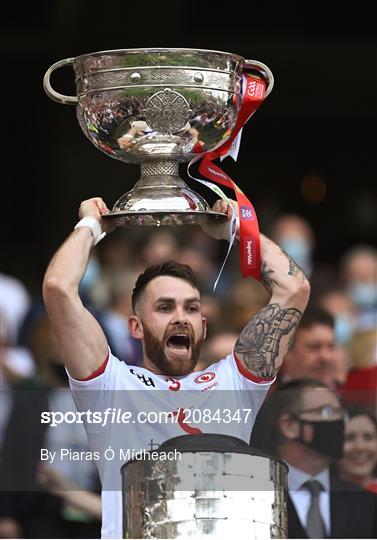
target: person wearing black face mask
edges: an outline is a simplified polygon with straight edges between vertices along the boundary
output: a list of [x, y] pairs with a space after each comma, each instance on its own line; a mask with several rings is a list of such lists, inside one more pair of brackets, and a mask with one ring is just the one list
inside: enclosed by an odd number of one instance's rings
[[294, 381], [282, 385], [270, 395], [262, 412], [265, 425], [264, 434], [258, 438], [257, 433], [252, 439], [252, 445], [278, 457], [287, 463], [289, 468], [288, 481], [288, 538], [377, 538], [377, 496], [341, 480], [336, 476], [331, 465], [342, 456], [344, 436], [344, 414], [337, 397], [327, 386], [318, 380], [307, 379]]
[[[323, 419], [316, 419], [308, 420], [296, 415], [292, 414], [292, 418], [298, 422], [300, 426], [300, 436], [296, 440], [311, 449], [329, 458], [336, 460], [342, 458], [344, 437], [344, 427], [345, 423], [343, 418], [337, 418], [341, 412], [336, 408], [331, 405], [325, 405], [302, 411], [302, 415], [315, 415], [320, 414]], [[305, 433], [305, 426], [311, 426], [307, 430]], [[305, 434], [309, 432], [311, 431], [310, 435]]]

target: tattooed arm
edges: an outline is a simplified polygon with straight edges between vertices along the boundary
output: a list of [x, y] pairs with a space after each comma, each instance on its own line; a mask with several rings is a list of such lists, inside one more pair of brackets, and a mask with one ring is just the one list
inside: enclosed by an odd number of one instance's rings
[[[238, 358], [249, 372], [259, 378], [268, 380], [276, 375], [286, 353], [290, 342], [309, 299], [310, 288], [308, 280], [292, 259], [273, 242], [263, 235], [261, 235], [262, 284], [271, 292], [270, 302], [255, 315], [245, 327], [236, 343], [234, 351]], [[228, 214], [228, 222], [203, 222], [202, 227], [205, 232], [216, 239], [229, 239], [229, 225], [232, 215], [231, 207], [223, 200], [217, 200], [211, 210]], [[235, 201], [231, 201], [233, 208], [238, 212], [238, 206]]]
[[272, 379], [278, 372], [301, 317], [309, 299], [310, 289], [309, 283], [304, 274], [290, 257], [273, 242], [263, 235], [261, 237], [262, 283], [272, 293], [269, 303], [255, 314], [241, 333], [234, 350], [237, 357], [251, 374], [262, 379]]

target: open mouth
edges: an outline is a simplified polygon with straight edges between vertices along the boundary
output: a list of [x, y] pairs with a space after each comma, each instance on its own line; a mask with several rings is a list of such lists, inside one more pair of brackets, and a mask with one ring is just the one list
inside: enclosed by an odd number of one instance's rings
[[190, 342], [190, 338], [188, 335], [184, 334], [177, 334], [169, 337], [166, 343], [167, 348], [168, 348], [176, 353], [182, 354], [183, 353], [187, 353], [190, 348], [191, 343]]

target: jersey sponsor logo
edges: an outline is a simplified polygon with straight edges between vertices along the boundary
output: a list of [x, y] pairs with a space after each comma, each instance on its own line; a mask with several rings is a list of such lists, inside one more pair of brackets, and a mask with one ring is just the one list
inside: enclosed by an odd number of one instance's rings
[[150, 377], [147, 378], [144, 374], [135, 372], [136, 371], [132, 368], [131, 367], [130, 372], [134, 375], [146, 386], [151, 386], [155, 387], [155, 385], [153, 379]]
[[217, 375], [213, 372], [207, 372], [197, 376], [194, 380], [195, 383], [207, 383], [213, 380], [216, 376]]
[[219, 384], [219, 382], [215, 381], [215, 382], [211, 384], [207, 387], [202, 388], [201, 391], [202, 392], [204, 392], [210, 390], [214, 390]]

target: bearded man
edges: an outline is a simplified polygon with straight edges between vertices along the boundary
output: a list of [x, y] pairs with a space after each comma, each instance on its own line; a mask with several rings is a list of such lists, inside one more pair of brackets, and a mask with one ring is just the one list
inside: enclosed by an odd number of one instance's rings
[[[262, 282], [271, 293], [270, 301], [252, 317], [239, 336], [232, 354], [210, 366], [204, 372], [194, 371], [199, 358], [200, 346], [206, 334], [206, 322], [201, 312], [200, 293], [195, 276], [189, 267], [172, 261], [148, 268], [137, 280], [132, 299], [134, 312], [129, 318], [129, 330], [134, 338], [141, 340], [143, 351], [143, 364], [141, 368], [122, 363], [112, 355], [101, 327], [80, 301], [78, 287], [87, 265], [92, 246], [111, 228], [101, 216], [109, 211], [103, 200], [99, 197], [82, 202], [79, 212], [81, 220], [53, 258], [46, 272], [43, 287], [44, 298], [61, 356], [66, 366], [70, 384], [78, 411], [82, 413], [93, 456], [101, 456], [97, 463], [102, 484], [102, 538], [122, 538], [121, 468], [126, 458], [143, 449], [153, 450], [170, 438], [187, 434], [216, 433], [234, 436], [248, 443], [256, 415], [270, 386], [274, 380], [309, 298], [309, 283], [300, 269], [276, 244], [261, 234], [261, 266]], [[221, 223], [202, 227], [215, 239], [229, 239], [229, 233]], [[232, 215], [232, 207], [222, 200], [215, 203], [213, 211], [227, 213], [230, 224]], [[93, 421], [87, 412], [102, 412], [101, 422]], [[157, 414], [161, 411], [167, 413], [164, 420]], [[116, 413], [120, 410], [127, 413], [120, 418]]]

